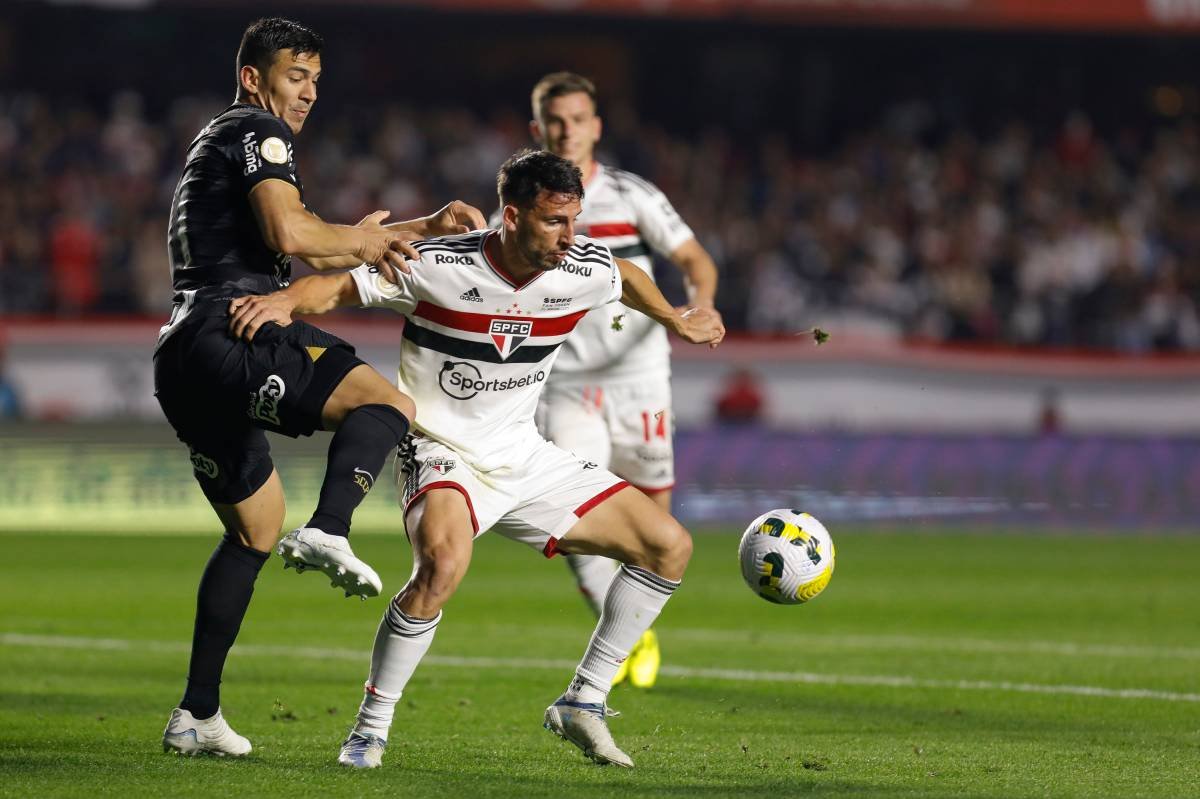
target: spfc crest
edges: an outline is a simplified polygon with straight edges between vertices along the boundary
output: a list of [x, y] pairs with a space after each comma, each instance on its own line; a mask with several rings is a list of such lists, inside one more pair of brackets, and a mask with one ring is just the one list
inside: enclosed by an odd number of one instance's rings
[[489, 334], [502, 359], [506, 359], [531, 335], [533, 324], [531, 320], [494, 319], [490, 321]]
[[426, 465], [436, 471], [440, 474], [445, 475], [454, 469], [456, 464], [454, 460], [441, 457], [437, 457], [426, 461]]

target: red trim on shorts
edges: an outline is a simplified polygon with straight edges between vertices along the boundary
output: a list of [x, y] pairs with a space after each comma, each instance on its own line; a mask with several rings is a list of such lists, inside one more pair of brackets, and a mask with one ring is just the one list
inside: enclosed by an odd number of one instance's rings
[[459, 331], [486, 334], [491, 331], [491, 322], [495, 320], [507, 320], [532, 323], [531, 336], [557, 336], [569, 334], [588, 311], [584, 310], [558, 317], [533, 317], [479, 314], [449, 309], [421, 300], [413, 311], [413, 315]]
[[574, 512], [577, 517], [581, 518], [592, 509], [611, 496], [625, 488], [630, 487], [630, 483], [623, 480], [606, 489], [580, 505]]
[[667, 491], [672, 490], [675, 484], [673, 483], [665, 486], [657, 487], [649, 487], [641, 486], [633, 483], [629, 483], [643, 493], [648, 495], [652, 495]]
[[478, 535], [479, 527], [471, 498], [464, 487], [454, 481], [435, 481], [419, 489], [407, 502], [404, 509], [405, 517], [412, 506], [426, 493], [435, 489], [449, 488], [457, 490], [462, 494], [468, 506], [474, 534]]
[[639, 235], [639, 231], [637, 227], [629, 223], [616, 222], [612, 223], [604, 223], [589, 225], [585, 235], [591, 238], [598, 238], [615, 237], [631, 235]]
[[552, 558], [558, 554], [557, 539], [550, 537], [543, 549], [542, 553], [547, 559]]

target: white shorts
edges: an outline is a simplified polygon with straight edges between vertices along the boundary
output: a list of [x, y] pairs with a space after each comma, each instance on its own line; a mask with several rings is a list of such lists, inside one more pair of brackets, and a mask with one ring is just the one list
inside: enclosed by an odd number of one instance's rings
[[630, 484], [592, 462], [587, 462], [539, 438], [528, 449], [513, 453], [512, 466], [483, 473], [463, 462], [456, 450], [425, 436], [412, 436], [410, 446], [403, 446], [396, 460], [396, 472], [401, 503], [407, 520], [410, 509], [428, 491], [439, 488], [450, 488], [461, 492], [467, 502], [476, 536], [489, 530], [535, 547], [548, 557], [555, 555], [558, 541], [590, 510]]
[[669, 489], [674, 485], [673, 426], [670, 379], [656, 379], [640, 384], [623, 383], [606, 385], [550, 384], [543, 391], [537, 412], [538, 430], [558, 446], [613, 472], [644, 492], [652, 493]]

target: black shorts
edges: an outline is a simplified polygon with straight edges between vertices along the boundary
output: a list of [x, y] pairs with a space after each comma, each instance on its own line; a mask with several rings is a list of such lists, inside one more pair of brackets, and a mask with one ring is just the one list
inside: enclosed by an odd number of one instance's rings
[[294, 437], [310, 435], [321, 426], [321, 414], [326, 401], [349, 371], [362, 363], [349, 343], [299, 320], [284, 328], [271, 322], [261, 327], [251, 343], [233, 337], [228, 331], [228, 316], [214, 316], [189, 321], [164, 340], [154, 355], [155, 395], [179, 439], [189, 447], [194, 473], [210, 503], [231, 504], [245, 500], [263, 485], [273, 470], [264, 430]]

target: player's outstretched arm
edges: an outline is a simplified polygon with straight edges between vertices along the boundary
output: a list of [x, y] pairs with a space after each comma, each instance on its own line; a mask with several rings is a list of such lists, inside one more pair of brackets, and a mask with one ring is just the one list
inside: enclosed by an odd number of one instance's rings
[[622, 304], [643, 313], [691, 343], [706, 343], [715, 348], [724, 337], [725, 331], [720, 314], [713, 308], [694, 308], [681, 312], [671, 306], [651, 278], [633, 263], [617, 257], [616, 261], [622, 280]]
[[266, 323], [273, 322], [284, 327], [291, 323], [293, 314], [322, 314], [339, 307], [359, 305], [359, 294], [349, 273], [333, 275], [317, 275], [301, 278], [287, 288], [270, 294], [238, 297], [231, 301], [229, 308], [231, 333], [236, 337], [252, 340], [257, 331]]
[[260, 181], [250, 192], [249, 198], [265, 243], [277, 252], [309, 259], [350, 256], [359, 263], [370, 263], [390, 277], [393, 269], [407, 272], [406, 257], [416, 260], [420, 256], [409, 242], [413, 237], [383, 226], [381, 221], [389, 215], [389, 211], [376, 211], [354, 226], [326, 223], [303, 207], [296, 187], [277, 178]]
[[670, 261], [683, 273], [690, 307], [714, 308], [718, 279], [718, 271], [714, 261], [697, 239], [691, 238], [672, 251], [669, 256]]
[[[403, 241], [409, 242], [437, 236], [456, 235], [487, 227], [482, 213], [478, 209], [461, 201], [455, 200], [432, 214], [414, 219], [383, 225], [385, 229], [395, 232]], [[318, 271], [357, 267], [363, 261], [351, 255], [319, 258], [310, 257], [305, 259], [308, 264]], [[373, 217], [368, 217], [358, 224], [366, 223]], [[406, 266], [403, 271], [408, 271]]]

